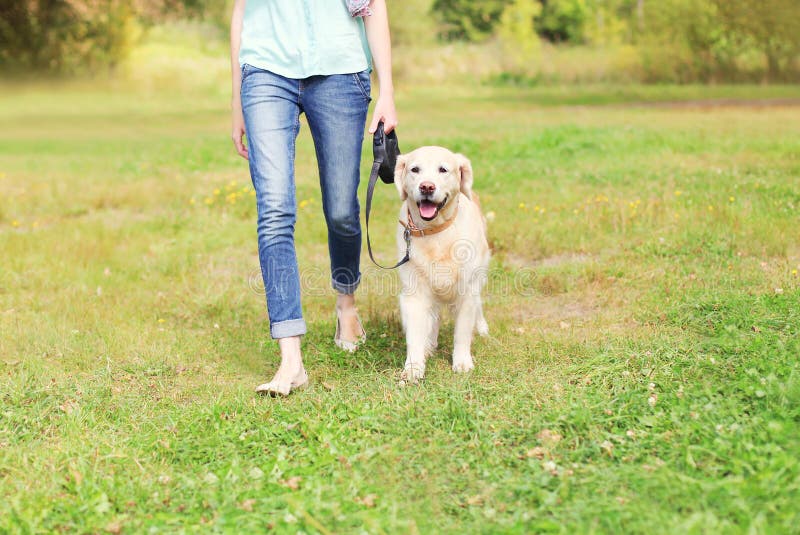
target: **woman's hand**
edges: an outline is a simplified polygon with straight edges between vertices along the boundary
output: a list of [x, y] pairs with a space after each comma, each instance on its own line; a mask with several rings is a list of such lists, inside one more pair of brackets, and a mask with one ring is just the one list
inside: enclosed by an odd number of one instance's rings
[[369, 127], [369, 133], [374, 134], [380, 121], [384, 121], [384, 132], [389, 133], [396, 127], [398, 122], [393, 95], [381, 92], [375, 106], [373, 113], [373, 117]]
[[232, 139], [238, 154], [244, 158], [249, 160], [249, 155], [247, 147], [244, 144], [244, 138], [246, 134], [245, 124], [241, 105], [234, 104], [232, 111]]

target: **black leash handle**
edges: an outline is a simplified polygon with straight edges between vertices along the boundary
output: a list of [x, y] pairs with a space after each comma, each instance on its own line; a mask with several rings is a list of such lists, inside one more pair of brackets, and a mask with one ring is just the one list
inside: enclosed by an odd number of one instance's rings
[[381, 159], [376, 159], [372, 167], [368, 184], [366, 204], [366, 227], [368, 251], [370, 258], [375, 265], [382, 269], [389, 270], [394, 269], [409, 261], [410, 245], [410, 231], [405, 227], [403, 236], [406, 244], [406, 251], [404, 257], [393, 266], [387, 267], [380, 264], [374, 258], [371, 246], [369, 231], [369, 220], [374, 189], [378, 178], [378, 173], [383, 162]]

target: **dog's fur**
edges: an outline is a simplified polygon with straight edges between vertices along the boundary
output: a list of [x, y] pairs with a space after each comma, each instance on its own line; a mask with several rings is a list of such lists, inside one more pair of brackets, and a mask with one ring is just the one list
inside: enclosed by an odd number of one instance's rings
[[[488, 326], [483, 316], [481, 294], [487, 280], [490, 255], [486, 234], [486, 223], [472, 189], [473, 175], [470, 160], [441, 147], [423, 147], [398, 158], [395, 173], [395, 182], [403, 202], [398, 217], [406, 223], [409, 212], [414, 225], [422, 230], [435, 228], [452, 219], [452, 224], [441, 232], [425, 236], [411, 238], [410, 260], [398, 269], [403, 288], [400, 297], [401, 316], [407, 343], [407, 356], [402, 376], [404, 381], [415, 382], [424, 377], [425, 359], [437, 348], [441, 306], [451, 307], [455, 321], [452, 367], [455, 372], [467, 372], [474, 368], [471, 346], [474, 329], [481, 335], [488, 335]], [[429, 201], [440, 206], [431, 220], [423, 219], [419, 205], [420, 201]], [[400, 257], [405, 253], [404, 226], [398, 223], [397, 241]], [[431, 215], [429, 203], [426, 214]], [[436, 187], [431, 193], [431, 184]]]

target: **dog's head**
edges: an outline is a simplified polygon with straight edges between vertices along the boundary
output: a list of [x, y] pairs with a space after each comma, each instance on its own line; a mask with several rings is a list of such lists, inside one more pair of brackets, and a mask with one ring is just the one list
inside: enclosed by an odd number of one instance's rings
[[461, 154], [455, 154], [445, 148], [432, 146], [420, 148], [398, 157], [395, 172], [395, 182], [402, 200], [410, 199], [417, 208], [422, 219], [426, 221], [432, 221], [441, 213], [448, 213], [447, 208], [461, 192], [471, 199], [471, 191], [473, 179], [472, 168], [469, 160]]

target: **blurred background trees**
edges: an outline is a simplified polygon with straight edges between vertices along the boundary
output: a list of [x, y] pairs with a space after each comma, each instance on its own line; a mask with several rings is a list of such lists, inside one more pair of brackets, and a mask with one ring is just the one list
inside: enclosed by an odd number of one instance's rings
[[126, 57], [148, 27], [165, 21], [190, 19], [210, 21], [221, 25], [228, 16], [230, 3], [223, 0], [1, 0], [0, 5], [0, 70], [14, 72], [30, 71], [39, 72], [45, 71], [57, 74], [68, 74], [88, 71], [93, 72], [115, 66]]
[[[606, 57], [607, 69], [601, 74], [646, 82], [794, 82], [800, 80], [800, 0], [388, 0], [395, 42], [399, 48], [424, 48], [429, 56], [459, 43], [492, 51], [497, 71], [514, 77], [541, 81], [543, 61], [568, 51], [583, 50], [587, 57]], [[45, 72], [69, 74], [112, 68], [127, 57], [131, 49], [152, 27], [173, 21], [194, 20], [217, 29], [218, 37], [224, 40], [231, 2], [223, 0], [4, 0], [0, 6], [0, 70]]]

